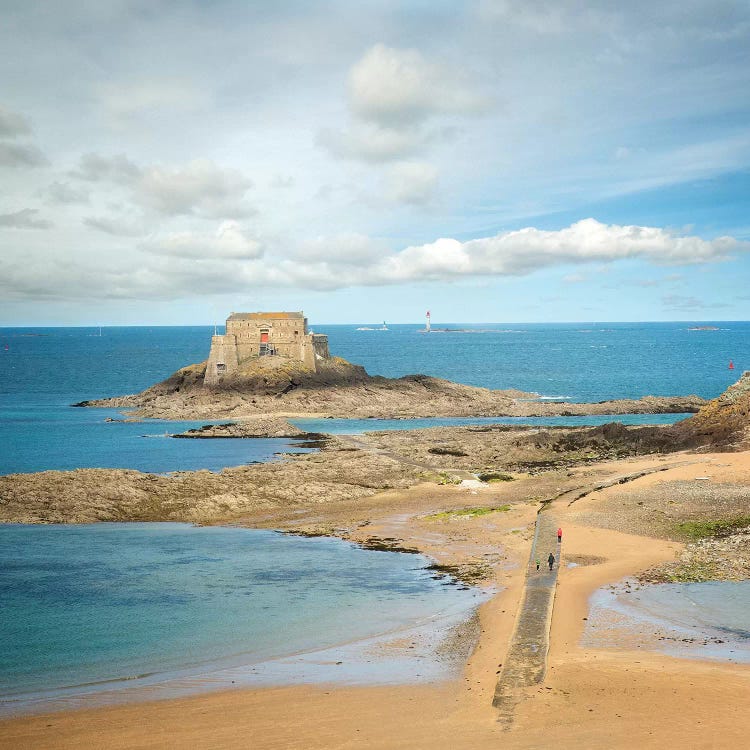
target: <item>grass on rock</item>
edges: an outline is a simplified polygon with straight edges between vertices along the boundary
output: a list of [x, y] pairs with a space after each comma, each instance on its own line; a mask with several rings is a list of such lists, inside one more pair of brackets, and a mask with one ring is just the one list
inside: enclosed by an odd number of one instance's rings
[[491, 507], [476, 507], [451, 510], [425, 516], [425, 520], [433, 521], [434, 520], [449, 520], [455, 518], [471, 518], [483, 516], [494, 513], [501, 512], [508, 512], [512, 507], [506, 504], [501, 506]]
[[513, 481], [514, 477], [510, 474], [497, 472], [486, 472], [484, 473], [479, 473], [478, 478], [482, 481], [487, 483], [498, 482], [504, 482]]
[[732, 519], [685, 521], [677, 524], [677, 529], [681, 535], [691, 541], [697, 541], [701, 539], [726, 536], [745, 528], [750, 527], [750, 516], [742, 516]]

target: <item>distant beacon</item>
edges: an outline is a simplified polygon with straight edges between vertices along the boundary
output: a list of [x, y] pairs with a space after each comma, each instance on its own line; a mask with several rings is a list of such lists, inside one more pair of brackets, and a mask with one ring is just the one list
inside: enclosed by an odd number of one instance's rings
[[269, 312], [233, 313], [227, 318], [225, 335], [213, 334], [204, 380], [205, 385], [219, 384], [225, 376], [235, 373], [244, 362], [262, 357], [276, 357], [299, 362], [315, 372], [319, 360], [329, 358], [328, 337], [324, 335], [308, 332], [307, 320], [301, 312]]

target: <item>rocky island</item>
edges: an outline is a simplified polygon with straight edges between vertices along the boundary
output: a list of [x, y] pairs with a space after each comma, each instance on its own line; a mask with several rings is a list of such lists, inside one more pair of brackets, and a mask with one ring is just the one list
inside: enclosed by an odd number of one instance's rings
[[538, 394], [514, 390], [494, 390], [455, 383], [442, 379], [418, 374], [395, 378], [370, 376], [363, 367], [329, 354], [327, 337], [309, 332], [303, 313], [233, 313], [226, 321], [226, 334], [214, 335], [207, 361], [184, 367], [163, 381], [137, 394], [81, 402], [75, 406], [104, 407], [133, 410], [133, 416], [168, 419], [244, 419], [265, 415], [383, 418], [493, 416], [523, 417], [534, 416], [568, 416], [635, 413], [695, 413], [705, 401], [697, 396], [649, 397], [588, 403], [554, 403], [535, 400]]

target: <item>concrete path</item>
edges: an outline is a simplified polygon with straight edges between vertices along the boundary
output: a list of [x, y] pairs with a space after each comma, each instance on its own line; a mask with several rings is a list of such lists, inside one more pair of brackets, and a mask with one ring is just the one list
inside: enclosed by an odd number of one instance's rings
[[[493, 704], [499, 711], [498, 720], [508, 726], [512, 723], [514, 708], [519, 700], [519, 690], [543, 682], [546, 670], [546, 659], [549, 648], [549, 636], [561, 550], [557, 540], [558, 520], [548, 508], [538, 512], [533, 543], [527, 570], [525, 589], [514, 632], [494, 694]], [[547, 559], [550, 552], [556, 557], [552, 572], [548, 566]], [[537, 573], [535, 562], [537, 556], [540, 561], [540, 569]]]

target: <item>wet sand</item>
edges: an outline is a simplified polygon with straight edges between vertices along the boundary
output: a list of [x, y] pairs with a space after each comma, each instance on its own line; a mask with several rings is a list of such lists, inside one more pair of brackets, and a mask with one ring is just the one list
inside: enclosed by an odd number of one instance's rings
[[[327, 685], [235, 690], [189, 698], [14, 719], [0, 723], [0, 747], [5, 748], [296, 748], [537, 748], [552, 744], [562, 748], [619, 748], [648, 747], [745, 748], [750, 731], [750, 667], [673, 658], [643, 650], [587, 649], [579, 645], [588, 610], [588, 598], [597, 588], [675, 558], [683, 544], [623, 529], [603, 528], [590, 520], [624, 497], [675, 482], [689, 482], [706, 475], [746, 485], [750, 482], [750, 453], [650, 457], [590, 466], [582, 469], [476, 489], [422, 485], [294, 514], [277, 510], [244, 518], [247, 525], [284, 526], [299, 530], [332, 529], [349, 539], [378, 537], [417, 547], [446, 564], [473, 565], [504, 589], [480, 608], [480, 640], [460, 679], [437, 684], [378, 687], [352, 687]], [[554, 502], [563, 526], [563, 558], [552, 621], [548, 670], [543, 684], [526, 690], [509, 730], [498, 723], [492, 700], [499, 665], [503, 662], [520, 601], [538, 501], [568, 487], [572, 489], [674, 462], [678, 466], [593, 493], [569, 505], [573, 492]], [[444, 512], [468, 506], [505, 506], [511, 508], [474, 518]]]

